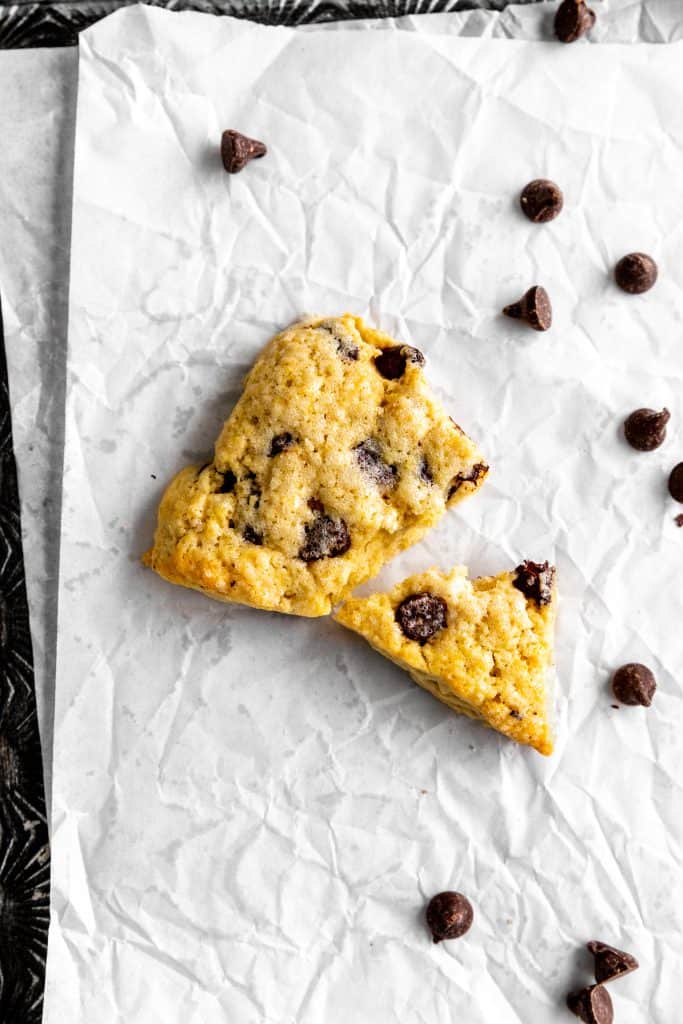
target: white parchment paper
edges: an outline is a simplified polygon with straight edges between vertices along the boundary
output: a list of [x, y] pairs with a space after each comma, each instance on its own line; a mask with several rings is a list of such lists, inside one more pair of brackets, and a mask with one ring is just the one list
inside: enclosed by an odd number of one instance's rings
[[[140, 8], [116, 14], [82, 39], [76, 155], [53, 804], [53, 909], [46, 1021], [233, 1022], [541, 1022], [564, 1019], [563, 995], [589, 968], [576, 947], [594, 936], [636, 951], [644, 967], [615, 988], [620, 1022], [669, 1021], [677, 1003], [681, 916], [680, 583], [682, 540], [665, 487], [666, 472], [682, 456], [680, 322], [683, 285], [681, 47], [594, 47], [467, 39], [425, 32], [299, 32]], [[423, 349], [432, 381], [457, 420], [480, 442], [494, 469], [483, 491], [383, 574], [384, 583], [426, 565], [467, 562], [474, 573], [497, 571], [527, 557], [556, 559], [564, 598], [558, 633], [558, 748], [548, 762], [452, 714], [330, 620], [299, 620], [222, 606], [165, 584], [139, 566], [163, 484], [182, 463], [209, 451], [249, 365], [271, 333], [306, 310], [333, 313], [348, 309], [365, 315]], [[426, 898], [450, 886], [469, 894], [476, 924], [463, 941], [434, 948], [421, 921]], [[660, 681], [653, 708], [612, 710], [607, 682], [610, 670], [623, 660], [646, 660]], [[645, 457], [627, 449], [617, 430], [625, 414], [643, 403], [672, 409], [667, 446]], [[552, 225], [532, 226], [515, 206], [520, 186], [536, 175], [552, 175], [566, 190], [566, 210]], [[553, 330], [539, 337], [500, 317], [499, 308], [537, 281], [549, 288], [556, 309]], [[662, 270], [656, 290], [641, 298], [626, 297], [611, 284], [610, 267], [633, 248], [653, 252]], [[233, 179], [222, 172], [215, 143], [228, 125], [267, 140], [270, 154]]]

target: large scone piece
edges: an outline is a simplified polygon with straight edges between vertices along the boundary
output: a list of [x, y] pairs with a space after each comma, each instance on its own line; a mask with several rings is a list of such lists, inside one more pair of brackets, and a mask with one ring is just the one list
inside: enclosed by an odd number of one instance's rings
[[555, 570], [546, 563], [525, 562], [511, 573], [469, 580], [466, 569], [458, 566], [447, 575], [435, 569], [405, 579], [390, 592], [349, 600], [338, 612], [336, 620], [360, 634], [382, 654], [409, 672], [415, 681], [456, 711], [477, 719], [518, 742], [532, 746], [545, 756], [553, 752], [549, 687], [556, 602]]
[[451, 506], [478, 489], [488, 469], [475, 445], [447, 415], [425, 382], [422, 353], [370, 328], [359, 318], [348, 315], [335, 319], [318, 319], [297, 324], [272, 339], [248, 376], [241, 397], [216, 443], [213, 464], [184, 468], [169, 485], [160, 505], [155, 542], [143, 560], [169, 581], [197, 589], [211, 597], [277, 611], [310, 616], [326, 615], [355, 585], [375, 575], [387, 560], [419, 539]]

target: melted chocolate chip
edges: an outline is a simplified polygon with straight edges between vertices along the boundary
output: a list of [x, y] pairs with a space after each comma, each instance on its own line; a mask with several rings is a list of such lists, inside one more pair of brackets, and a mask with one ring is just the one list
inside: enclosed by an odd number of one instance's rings
[[631, 413], [624, 422], [624, 431], [627, 442], [635, 449], [641, 451], [650, 451], [660, 447], [666, 437], [666, 427], [670, 418], [670, 414], [666, 408], [659, 411], [647, 408], [640, 408]]
[[552, 326], [552, 308], [548, 292], [541, 286], [533, 286], [524, 294], [520, 300], [505, 307], [502, 312], [506, 316], [523, 321], [537, 331], [546, 331]]
[[450, 486], [447, 495], [447, 502], [453, 497], [465, 483], [477, 483], [488, 471], [488, 467], [486, 464], [480, 463], [474, 465], [469, 471], [457, 474]]
[[318, 325], [318, 329], [325, 331], [331, 335], [337, 343], [337, 351], [344, 361], [357, 361], [359, 357], [359, 348], [350, 339], [343, 336], [338, 335], [330, 325], [324, 323]]
[[262, 142], [248, 137], [235, 130], [230, 129], [223, 132], [221, 142], [221, 156], [224, 168], [227, 172], [232, 174], [240, 172], [253, 159], [262, 157], [267, 153], [267, 148]]
[[587, 944], [588, 951], [594, 956], [595, 970], [595, 978], [598, 983], [605, 983], [632, 972], [639, 968], [639, 962], [630, 954], [608, 945], [599, 941], [592, 941]]
[[567, 996], [567, 1007], [586, 1024], [613, 1024], [613, 1006], [608, 991], [600, 985], [594, 985], [572, 993]]
[[596, 18], [595, 12], [589, 8], [583, 0], [563, 0], [555, 15], [554, 26], [555, 33], [558, 40], [564, 43], [574, 42], [590, 30], [594, 25]]
[[678, 502], [683, 502], [683, 462], [676, 465], [670, 474], [668, 481], [668, 487], [671, 497]]
[[216, 493], [229, 494], [233, 492], [237, 482], [237, 476], [229, 469], [222, 474], [222, 482]]
[[656, 680], [650, 669], [640, 663], [629, 663], [619, 668], [614, 674], [612, 680], [612, 689], [616, 698], [623, 704], [634, 706], [639, 705], [647, 707], [651, 705], [656, 689]]
[[420, 592], [407, 597], [400, 603], [395, 612], [395, 619], [404, 635], [409, 639], [418, 642], [422, 647], [432, 637], [447, 625], [447, 605], [445, 599], [427, 592]]
[[252, 544], [259, 546], [263, 545], [263, 534], [259, 531], [258, 531], [249, 524], [244, 527], [243, 536], [245, 540]]
[[297, 556], [305, 562], [311, 562], [330, 557], [337, 557], [346, 553], [351, 545], [350, 534], [346, 523], [342, 518], [334, 519], [329, 515], [318, 512], [315, 518], [305, 526], [305, 540]]
[[362, 472], [377, 485], [383, 489], [390, 489], [396, 486], [398, 479], [398, 471], [396, 466], [387, 464], [382, 457], [382, 450], [379, 442], [374, 438], [362, 442], [353, 449]]
[[290, 432], [285, 432], [273, 437], [271, 441], [268, 456], [273, 457], [285, 451], [296, 443], [296, 439]]
[[473, 908], [468, 899], [460, 893], [451, 891], [446, 891], [438, 894], [431, 899], [426, 910], [427, 923], [432, 935], [434, 944], [441, 941], [460, 938], [468, 932], [473, 922]]
[[520, 196], [520, 206], [525, 215], [534, 223], [542, 223], [550, 221], [556, 218], [563, 208], [563, 195], [561, 189], [553, 181], [546, 179], [535, 179], [526, 185]]
[[647, 254], [637, 252], [626, 255], [619, 260], [615, 268], [615, 280], [620, 288], [630, 294], [641, 294], [651, 289], [656, 282], [658, 275], [657, 263]]
[[319, 499], [311, 497], [307, 503], [309, 508], [314, 511], [320, 512], [324, 512], [324, 505]]
[[434, 481], [432, 472], [426, 457], [422, 456], [419, 463], [418, 472], [419, 477], [424, 483], [433, 484]]
[[542, 563], [536, 563], [527, 559], [516, 568], [513, 586], [522, 592], [527, 599], [532, 600], [540, 607], [549, 604], [552, 598], [552, 591], [555, 574], [555, 568], [546, 561]]
[[379, 373], [386, 379], [392, 380], [400, 378], [405, 371], [406, 365], [409, 362], [416, 365], [423, 366], [425, 362], [424, 356], [419, 350], [407, 345], [401, 345], [384, 349], [374, 360], [375, 365]]

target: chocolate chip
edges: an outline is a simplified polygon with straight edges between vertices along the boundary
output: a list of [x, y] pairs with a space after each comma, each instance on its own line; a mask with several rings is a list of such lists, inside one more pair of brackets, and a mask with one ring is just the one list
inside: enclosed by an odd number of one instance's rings
[[351, 539], [347, 525], [342, 518], [335, 519], [326, 514], [318, 513], [315, 519], [305, 526], [305, 541], [299, 552], [298, 557], [307, 563], [330, 557], [337, 557], [346, 553], [351, 545]]
[[425, 362], [423, 354], [417, 349], [407, 345], [401, 345], [384, 349], [374, 360], [375, 366], [383, 377], [390, 380], [399, 379], [405, 371], [406, 365], [409, 362], [416, 365], [423, 366]]
[[307, 503], [309, 508], [314, 511], [320, 512], [324, 512], [324, 507], [323, 502], [316, 498], [311, 497]]
[[229, 494], [233, 492], [237, 482], [237, 476], [229, 469], [222, 474], [222, 483], [218, 489], [217, 493]]
[[611, 998], [607, 990], [600, 985], [594, 985], [569, 994], [567, 998], [567, 1007], [586, 1024], [612, 1024], [614, 1018]]
[[290, 432], [285, 432], [273, 437], [271, 441], [268, 456], [273, 457], [285, 451], [296, 443], [296, 439]]
[[612, 689], [616, 698], [623, 704], [635, 706], [635, 705], [650, 706], [656, 689], [656, 681], [652, 671], [642, 664], [630, 663], [619, 668], [614, 674], [612, 680]]
[[224, 168], [229, 173], [233, 174], [241, 171], [252, 159], [263, 157], [267, 151], [266, 147], [262, 142], [248, 137], [235, 130], [230, 129], [223, 132], [221, 140], [221, 156]]
[[519, 301], [504, 307], [503, 314], [509, 317], [522, 320], [535, 330], [540, 331], [547, 331], [552, 326], [552, 309], [550, 299], [546, 290], [541, 286], [533, 286], [525, 293]]
[[400, 603], [395, 612], [395, 619], [404, 635], [409, 639], [418, 642], [422, 647], [432, 637], [447, 625], [447, 605], [445, 599], [427, 592], [420, 592], [407, 597]]
[[519, 711], [515, 709], [511, 709], [509, 713], [511, 717], [515, 718], [517, 720], [522, 720], [523, 716]]
[[637, 252], [626, 255], [619, 260], [615, 268], [615, 279], [618, 286], [628, 293], [633, 294], [643, 293], [651, 289], [657, 280], [658, 274], [657, 265], [651, 256]]
[[489, 468], [486, 464], [478, 463], [473, 466], [469, 471], [457, 474], [451, 483], [447, 495], [448, 502], [459, 490], [464, 483], [476, 483], [487, 473]]
[[257, 476], [255, 472], [251, 471], [247, 471], [244, 475], [245, 480], [250, 481], [250, 486], [247, 498], [250, 505], [253, 509], [258, 510], [260, 506], [260, 501], [262, 493], [261, 487], [257, 481]]
[[374, 438], [370, 438], [362, 442], [353, 449], [360, 467], [364, 474], [381, 488], [388, 489], [395, 487], [398, 481], [398, 471], [396, 466], [387, 464], [383, 459], [380, 443]]
[[639, 965], [637, 959], [630, 954], [599, 941], [592, 941], [587, 944], [588, 951], [593, 955], [595, 963], [595, 978], [598, 983], [606, 983], [638, 969]]
[[330, 334], [337, 343], [337, 350], [344, 361], [357, 361], [359, 357], [359, 348], [350, 339], [340, 335], [328, 324], [322, 323], [318, 325], [318, 329], [322, 330]]
[[255, 545], [260, 546], [263, 544], [263, 534], [255, 529], [251, 525], [247, 524], [244, 528], [243, 532], [243, 536], [246, 541]]
[[435, 943], [445, 940], [460, 938], [469, 930], [473, 922], [473, 908], [468, 899], [460, 893], [451, 891], [445, 891], [434, 896], [430, 901], [426, 910], [427, 923]]
[[647, 408], [640, 408], [631, 413], [625, 421], [624, 426], [624, 431], [626, 439], [633, 448], [640, 451], [650, 451], [660, 447], [666, 437], [666, 427], [670, 417], [669, 411], [665, 408], [659, 411]]
[[419, 477], [424, 483], [433, 484], [434, 481], [432, 472], [428, 462], [425, 456], [422, 456], [419, 463], [418, 472]]
[[668, 487], [671, 497], [678, 502], [683, 502], [683, 462], [676, 465], [670, 474], [668, 481]]
[[683, 514], [678, 514], [674, 519], [674, 521], [678, 527], [683, 527]]
[[539, 223], [547, 222], [557, 218], [563, 207], [563, 194], [558, 185], [547, 179], [534, 179], [526, 185], [520, 196], [520, 204], [523, 212], [532, 222]]
[[533, 600], [539, 607], [549, 604], [552, 598], [552, 591], [555, 574], [555, 568], [546, 561], [542, 563], [536, 563], [527, 559], [517, 567], [515, 571], [516, 575], [512, 582], [514, 587], [521, 591], [527, 599]]
[[591, 29], [595, 23], [596, 15], [586, 4], [583, 0], [563, 0], [555, 15], [554, 27], [557, 38], [564, 43], [570, 43], [575, 41]]

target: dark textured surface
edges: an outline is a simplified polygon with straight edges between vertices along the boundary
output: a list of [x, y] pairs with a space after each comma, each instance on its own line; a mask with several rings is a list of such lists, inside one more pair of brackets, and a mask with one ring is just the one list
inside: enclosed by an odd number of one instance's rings
[[22, 549], [17, 474], [13, 451], [8, 379], [0, 308], [0, 1023], [5, 1024], [32, 1024], [41, 1020], [48, 914], [49, 882], [49, 853], [41, 754], [36, 711], [32, 651]]
[[[189, 0], [169, 0], [156, 5], [171, 9], [184, 9], [242, 17], [263, 23], [289, 25], [361, 18], [392, 17], [420, 13], [467, 10], [475, 8], [502, 10], [510, 0]], [[47, 2], [43, 1], [6, 5], [0, 4], [0, 49], [75, 45], [80, 31], [111, 12], [138, 0], [67, 0], [63, 2]], [[515, 0], [519, 3], [532, 2], [536, 0]]]

